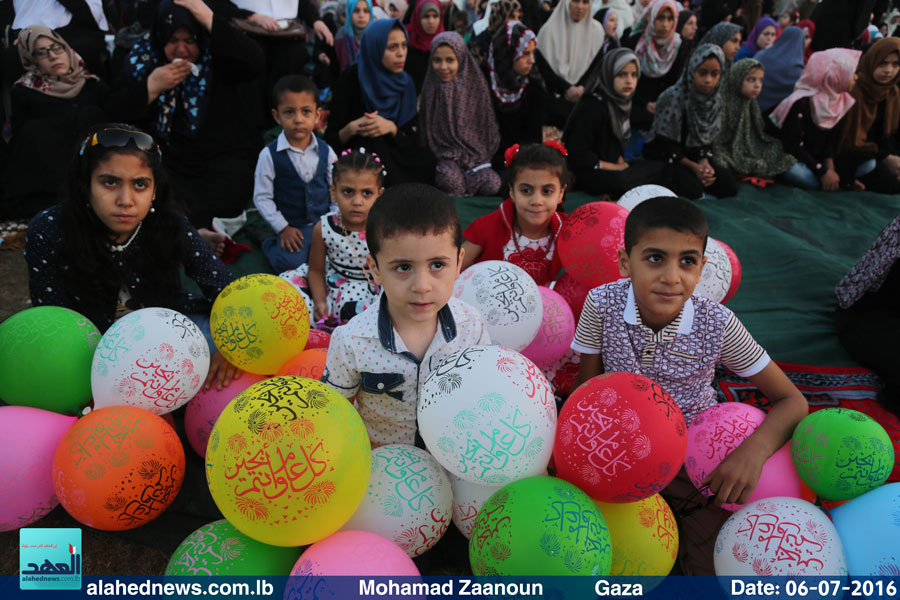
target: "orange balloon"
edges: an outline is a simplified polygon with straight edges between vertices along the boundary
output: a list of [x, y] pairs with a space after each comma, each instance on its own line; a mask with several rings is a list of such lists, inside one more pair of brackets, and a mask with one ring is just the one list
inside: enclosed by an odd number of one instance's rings
[[52, 471], [54, 490], [60, 502], [69, 514], [83, 524], [103, 530], [124, 530], [136, 528], [155, 519], [172, 503], [181, 487], [185, 470], [185, 457], [182, 445], [175, 431], [160, 417], [142, 408], [122, 405], [98, 409], [79, 419], [68, 431], [57, 447], [54, 458]]
[[304, 377], [316, 380], [321, 380], [326, 363], [328, 349], [324, 348], [315, 348], [304, 351], [288, 360], [278, 371], [275, 375], [284, 376], [288, 375]]

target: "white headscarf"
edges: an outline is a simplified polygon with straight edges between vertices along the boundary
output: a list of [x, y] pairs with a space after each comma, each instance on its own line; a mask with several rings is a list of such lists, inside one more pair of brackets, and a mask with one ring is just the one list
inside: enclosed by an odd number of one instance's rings
[[618, 19], [616, 34], [617, 38], [621, 38], [625, 29], [633, 27], [635, 21], [635, 17], [631, 7], [626, 0], [594, 0], [592, 7], [592, 14], [596, 14], [601, 8], [607, 8], [616, 12]]
[[587, 70], [602, 46], [605, 36], [603, 26], [588, 14], [577, 23], [572, 20], [569, 10], [570, 0], [560, 0], [546, 23], [540, 30], [537, 37], [537, 48], [547, 62], [557, 74], [571, 84], [575, 84]]

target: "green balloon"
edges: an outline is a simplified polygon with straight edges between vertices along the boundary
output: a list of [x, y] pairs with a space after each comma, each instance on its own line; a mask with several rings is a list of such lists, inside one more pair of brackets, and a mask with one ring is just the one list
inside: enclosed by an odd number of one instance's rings
[[91, 399], [91, 366], [93, 354], [101, 338], [100, 332], [90, 320], [75, 311], [55, 306], [42, 306], [24, 310], [10, 317], [0, 325], [0, 398], [12, 405], [28, 406], [64, 414], [79, 415], [81, 410]]
[[243, 534], [226, 520], [222, 519], [202, 526], [187, 537], [174, 552], [165, 571], [165, 575], [207, 576], [288, 576], [305, 547], [277, 547], [264, 544]]
[[603, 516], [589, 496], [572, 484], [554, 477], [542, 476], [518, 480], [498, 490], [485, 502], [477, 517], [470, 536], [469, 555], [474, 575], [531, 576], [579, 575], [586, 576], [608, 576], [610, 571], [612, 558], [610, 533]]
[[852, 499], [883, 484], [887, 479], [894, 466], [894, 451], [892, 443], [885, 429], [872, 418], [858, 411], [840, 408], [829, 408], [812, 413], [800, 422], [793, 433], [791, 447], [793, 463], [801, 479], [822, 499], [836, 501]]

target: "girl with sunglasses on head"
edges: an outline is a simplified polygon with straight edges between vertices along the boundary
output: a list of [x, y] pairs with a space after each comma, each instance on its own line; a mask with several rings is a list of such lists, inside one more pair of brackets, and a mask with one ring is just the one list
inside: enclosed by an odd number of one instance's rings
[[[213, 351], [208, 314], [216, 295], [233, 280], [233, 276], [177, 207], [161, 164], [159, 147], [151, 136], [126, 124], [108, 124], [91, 129], [70, 165], [66, 190], [62, 202], [38, 214], [31, 222], [27, 231], [25, 257], [28, 264], [30, 296], [33, 306], [62, 306], [76, 311], [90, 319], [103, 332], [119, 318], [139, 308], [159, 306], [176, 310], [190, 317], [204, 332]], [[212, 357], [207, 386], [214, 380], [226, 386], [238, 371], [217, 352]], [[186, 275], [197, 283], [204, 295], [198, 296], [182, 288], [179, 269], [183, 264]]]

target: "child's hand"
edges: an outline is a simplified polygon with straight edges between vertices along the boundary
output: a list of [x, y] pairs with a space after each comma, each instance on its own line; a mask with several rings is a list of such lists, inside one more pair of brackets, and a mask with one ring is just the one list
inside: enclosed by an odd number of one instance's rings
[[726, 503], [734, 503], [743, 504], [749, 501], [750, 497], [758, 482], [766, 458], [765, 454], [752, 440], [748, 438], [730, 453], [707, 477], [703, 482], [715, 496], [715, 506], [721, 506]]
[[318, 55], [318, 58], [319, 62], [329, 67], [331, 63], [329, 57], [323, 52]]
[[314, 302], [314, 320], [317, 322], [326, 319], [330, 314], [328, 310], [327, 302]]
[[823, 191], [835, 191], [839, 189], [840, 181], [839, 175], [833, 169], [828, 171], [822, 176], [821, 185]]
[[298, 252], [303, 246], [303, 236], [300, 230], [289, 225], [288, 224], [279, 234], [281, 248], [288, 250], [291, 252]]
[[215, 380], [216, 384], [216, 389], [220, 390], [230, 385], [231, 381], [240, 378], [242, 371], [237, 367], [228, 362], [220, 352], [216, 351], [212, 356], [210, 360], [210, 366], [203, 388], [207, 391]]

